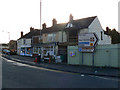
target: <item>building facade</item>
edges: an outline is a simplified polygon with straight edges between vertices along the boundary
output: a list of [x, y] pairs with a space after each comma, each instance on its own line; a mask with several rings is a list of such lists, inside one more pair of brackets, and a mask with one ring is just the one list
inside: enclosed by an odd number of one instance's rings
[[15, 40], [11, 40], [9, 43], [9, 48], [12, 52], [16, 52], [17, 50], [17, 41]]
[[105, 34], [103, 29], [102, 28], [98, 18], [96, 17], [98, 16], [89, 17], [76, 20], [74, 20], [72, 14], [71, 16], [70, 14], [68, 23], [65, 23], [57, 24], [57, 20], [55, 19], [52, 20], [52, 26], [47, 28], [45, 22], [42, 27], [42, 30], [37, 30], [33, 28], [30, 28], [30, 32], [27, 34], [23, 36], [17, 41], [18, 45], [18, 54], [21, 55], [27, 55], [27, 52], [31, 53], [28, 55], [31, 56], [41, 55], [41, 59], [49, 55], [48, 54], [55, 58], [58, 56], [62, 56], [63, 61], [67, 62], [67, 47], [70, 46], [77, 46], [78, 44], [78, 40], [79, 34], [84, 33], [95, 33], [97, 36], [99, 40], [98, 43], [100, 45], [107, 44], [111, 44], [111, 40], [110, 36], [109, 36]]
[[21, 32], [21, 36], [17, 41], [17, 53], [18, 55], [31, 56], [33, 55], [33, 51], [32, 42], [32, 36], [34, 36], [38, 34], [37, 32], [38, 30], [31, 27], [30, 30], [30, 32], [24, 35], [23, 36], [23, 32]]

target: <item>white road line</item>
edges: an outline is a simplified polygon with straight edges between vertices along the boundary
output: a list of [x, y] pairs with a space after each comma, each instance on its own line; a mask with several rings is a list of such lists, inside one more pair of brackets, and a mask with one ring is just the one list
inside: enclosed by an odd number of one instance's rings
[[[35, 66], [33, 66], [26, 64], [20, 63], [15, 61], [9, 60], [3, 57], [1, 58], [7, 61], [7, 62], [11, 62], [15, 64], [13, 65], [22, 66], [26, 66], [32, 68], [43, 70], [55, 72], [66, 73], [78, 75], [77, 73], [68, 72], [56, 70], [44, 68]], [[103, 79], [116, 81], [120, 81], [119, 79], [115, 78], [106, 77], [98, 76], [89, 75], [87, 76], [94, 77], [95, 77]], [[82, 74], [81, 74], [82, 77], [86, 75]], [[20, 61], [19, 59], [18, 61]]]
[[111, 80], [116, 81], [120, 81], [118, 78], [105, 77], [101, 76], [96, 76], [90, 75], [88, 76], [94, 77], [101, 78], [99, 79]]
[[32, 68], [43, 70], [55, 72], [68, 73], [74, 74], [76, 73], [62, 71], [50, 69], [40, 67], [28, 65], [29, 64], [25, 64], [14, 61], [6, 59], [7, 58], [2, 57], [5, 61], [14, 63], [14, 65], [21, 66], [26, 66]]

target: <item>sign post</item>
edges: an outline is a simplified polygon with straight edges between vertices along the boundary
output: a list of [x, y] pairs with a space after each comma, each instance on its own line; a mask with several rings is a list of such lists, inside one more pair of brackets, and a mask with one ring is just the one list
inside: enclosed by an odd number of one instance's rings
[[78, 39], [78, 43], [79, 51], [82, 52], [82, 65], [83, 63], [83, 52], [87, 52], [92, 53], [92, 66], [94, 66], [94, 54], [95, 48], [98, 42], [98, 38], [96, 34], [94, 33], [85, 33], [83, 34], [79, 34]]

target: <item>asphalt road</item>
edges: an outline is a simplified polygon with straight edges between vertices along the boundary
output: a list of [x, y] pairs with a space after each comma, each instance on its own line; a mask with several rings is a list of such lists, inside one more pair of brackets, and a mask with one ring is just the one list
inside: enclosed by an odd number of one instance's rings
[[72, 73], [59, 71], [48, 69], [38, 67], [34, 66], [27, 65], [5, 59], [2, 59], [2, 88], [118, 88], [118, 80], [116, 79], [103, 77], [91, 76], [87, 75], [83, 75]]

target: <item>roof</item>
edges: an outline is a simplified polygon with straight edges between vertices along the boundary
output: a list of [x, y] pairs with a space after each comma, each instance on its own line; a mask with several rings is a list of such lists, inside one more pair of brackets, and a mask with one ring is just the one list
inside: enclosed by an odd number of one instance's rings
[[[76, 20], [74, 20], [70, 22], [67, 23], [70, 23], [74, 26], [71, 28], [79, 29], [88, 28], [89, 26], [97, 16], [92, 16], [94, 17], [89, 17]], [[67, 26], [67, 25], [66, 24], [66, 26]]]
[[24, 35], [22, 36], [24, 37], [21, 37], [17, 40], [24, 38], [32, 38], [32, 36], [36, 36], [40, 35], [40, 30], [36, 29]]
[[[48, 33], [55, 32], [63, 30], [65, 26], [67, 23], [60, 23], [62, 24], [57, 24], [51, 27], [47, 28], [41, 30], [41, 33]], [[22, 37], [21, 37], [17, 40], [24, 38], [33, 38], [31, 37], [40, 35], [40, 30], [36, 29], [34, 30], [33, 30], [30, 32], [26, 34]]]
[[[83, 19], [74, 20], [71, 22], [58, 24], [54, 25], [51, 27], [46, 28], [41, 30], [41, 34], [44, 33], [48, 33], [60, 31], [67, 29], [64, 27], [66, 27], [68, 23], [72, 23], [73, 25], [73, 27], [71, 28], [75, 29], [79, 29], [88, 28], [88, 27], [93, 21], [97, 16], [92, 16], [94, 17], [81, 18]], [[21, 37], [17, 40], [24, 38], [33, 38], [31, 37], [40, 35], [40, 30], [36, 29], [35, 29], [30, 32], [26, 34], [22, 37]], [[70, 29], [70, 28], [69, 27], [69, 29]]]
[[64, 30], [64, 26], [65, 27], [67, 23], [60, 23], [62, 24], [57, 24], [53, 26], [48, 28], [42, 29], [42, 33], [48, 33], [60, 31]]
[[3, 44], [0, 44], [2, 46], [8, 46], [8, 44], [7, 44], [1, 43]]

